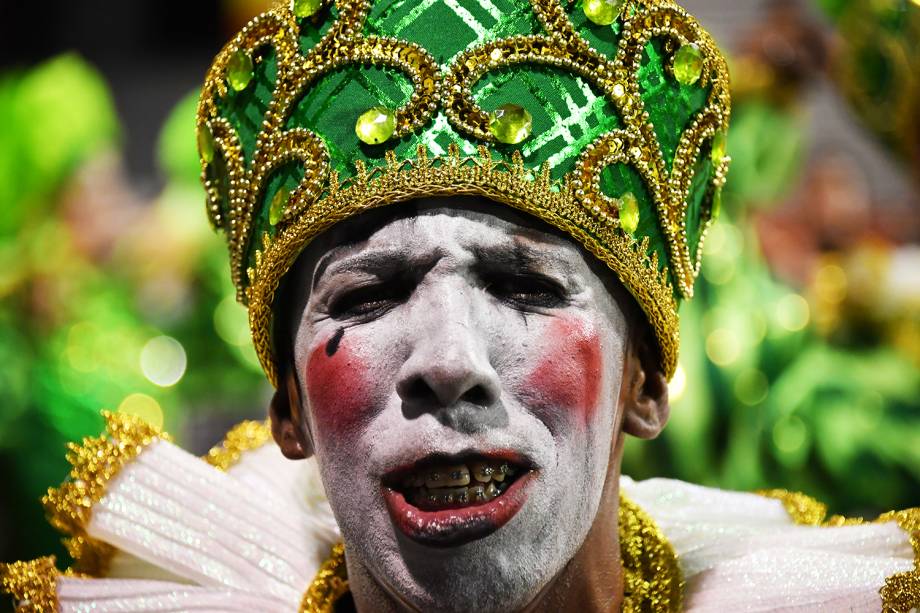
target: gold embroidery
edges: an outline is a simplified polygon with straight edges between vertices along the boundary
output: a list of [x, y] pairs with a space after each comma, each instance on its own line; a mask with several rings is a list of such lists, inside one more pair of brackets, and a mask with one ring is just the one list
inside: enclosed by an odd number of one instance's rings
[[[649, 515], [621, 494], [619, 516], [619, 534], [621, 558], [624, 571], [624, 613], [652, 612], [656, 613], [679, 612], [681, 608], [683, 581], [677, 558], [673, 548]], [[329, 613], [334, 611], [335, 602], [349, 591], [343, 544], [338, 544], [333, 549], [330, 557], [321, 567], [307, 591], [301, 604], [300, 613]]]
[[[920, 606], [920, 507], [905, 510], [890, 512], [879, 516], [873, 523], [884, 523], [894, 521], [906, 532], [914, 552], [914, 568], [888, 577], [880, 590], [883, 606], [883, 613], [906, 613]], [[825, 520], [827, 509], [826, 505], [804, 494], [778, 489], [756, 492], [761, 495], [780, 500], [795, 524], [831, 527], [865, 523], [863, 519], [834, 515]]]

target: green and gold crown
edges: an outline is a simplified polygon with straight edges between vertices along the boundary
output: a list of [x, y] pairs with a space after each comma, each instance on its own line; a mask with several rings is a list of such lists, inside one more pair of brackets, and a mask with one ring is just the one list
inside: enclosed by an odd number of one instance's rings
[[692, 297], [705, 231], [717, 213], [729, 160], [724, 153], [730, 106], [727, 67], [714, 42], [693, 18], [672, 2], [655, 0], [409, 0], [366, 2], [347, 0], [292, 0], [253, 19], [217, 56], [207, 76], [198, 109], [198, 142], [211, 222], [226, 234], [238, 297], [249, 307], [254, 343], [268, 378], [277, 385], [270, 333], [273, 300], [280, 281], [309, 241], [336, 223], [373, 208], [426, 196], [479, 195], [531, 214], [565, 232], [612, 269], [636, 299], [657, 334], [664, 371], [670, 377], [677, 365], [679, 299]]

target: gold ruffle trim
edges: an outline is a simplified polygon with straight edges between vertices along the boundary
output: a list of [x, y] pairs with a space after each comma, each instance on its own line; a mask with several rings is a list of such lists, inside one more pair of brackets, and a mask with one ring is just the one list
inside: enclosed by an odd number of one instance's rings
[[122, 467], [138, 456], [147, 445], [160, 438], [169, 438], [159, 430], [136, 416], [103, 412], [106, 423], [106, 430], [101, 436], [84, 438], [81, 444], [69, 443], [67, 459], [72, 466], [68, 480], [57, 488], [50, 488], [42, 500], [52, 525], [66, 534], [74, 536], [82, 535], [91, 515], [91, 508], [104, 496], [107, 485], [118, 473]]
[[13, 597], [16, 611], [26, 613], [50, 613], [57, 610], [56, 579], [60, 574], [56, 568], [54, 556], [48, 556], [29, 561], [0, 564], [0, 588]]
[[220, 470], [225, 471], [240, 461], [243, 453], [260, 447], [271, 440], [271, 431], [267, 421], [243, 421], [228, 431], [222, 443], [211, 448], [203, 458], [207, 462]]
[[[914, 552], [914, 569], [886, 577], [885, 585], [879, 589], [883, 604], [883, 613], [905, 613], [920, 608], [920, 507], [905, 510], [881, 514], [873, 523], [895, 522], [907, 533]], [[826, 505], [804, 494], [781, 489], [759, 491], [758, 494], [781, 501], [785, 509], [796, 524], [829, 527], [847, 525], [857, 525], [866, 522], [861, 518], [851, 518], [835, 515], [825, 519], [827, 511]]]
[[[627, 613], [662, 613], [677, 612], [681, 610], [683, 580], [675, 551], [651, 517], [638, 506], [621, 494], [619, 512], [619, 533], [621, 560], [624, 568], [624, 598], [622, 612]], [[301, 604], [300, 613], [332, 613], [335, 609], [335, 602], [348, 592], [348, 584], [344, 545], [338, 544], [332, 550], [330, 557], [321, 567], [307, 591]]]

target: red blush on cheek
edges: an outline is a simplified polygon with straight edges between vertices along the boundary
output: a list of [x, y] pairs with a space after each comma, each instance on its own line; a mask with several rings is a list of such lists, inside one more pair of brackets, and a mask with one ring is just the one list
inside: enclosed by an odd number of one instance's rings
[[332, 339], [332, 344], [336, 346], [334, 351], [329, 351], [330, 343], [329, 339], [321, 343], [311, 352], [304, 375], [311, 408], [317, 426], [322, 431], [338, 434], [354, 430], [357, 425], [375, 405], [373, 401], [373, 387], [369, 379], [366, 364], [351, 349], [339, 331], [337, 339]]
[[600, 391], [602, 356], [599, 337], [594, 329], [587, 329], [580, 320], [559, 318], [547, 326], [539, 363], [527, 378], [527, 395], [543, 406], [554, 409], [576, 411], [586, 425], [590, 423], [597, 407]]

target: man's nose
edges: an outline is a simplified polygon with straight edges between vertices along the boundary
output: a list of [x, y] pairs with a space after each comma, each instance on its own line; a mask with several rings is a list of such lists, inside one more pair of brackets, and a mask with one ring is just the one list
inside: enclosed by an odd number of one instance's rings
[[462, 402], [487, 407], [497, 402], [500, 395], [499, 378], [490, 361], [485, 331], [478, 328], [477, 306], [468, 291], [449, 292], [418, 306], [413, 315], [424, 320], [413, 326], [413, 338], [411, 354], [400, 370], [397, 383], [397, 392], [404, 402], [426, 410], [451, 407]]

